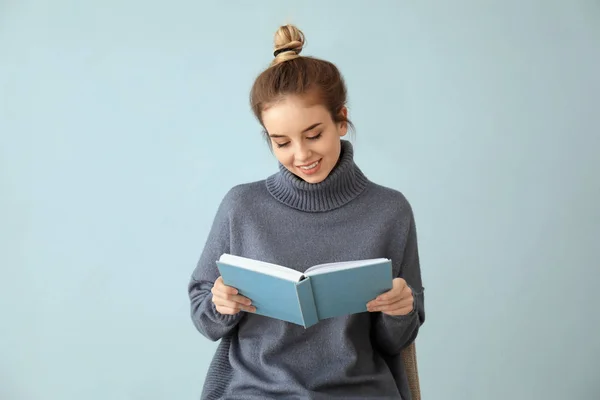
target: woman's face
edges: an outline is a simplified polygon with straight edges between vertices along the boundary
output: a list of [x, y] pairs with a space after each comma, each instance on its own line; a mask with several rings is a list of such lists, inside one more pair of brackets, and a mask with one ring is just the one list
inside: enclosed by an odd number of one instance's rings
[[[274, 154], [280, 163], [292, 173], [309, 183], [318, 183], [324, 180], [334, 168], [339, 158], [341, 149], [341, 137], [345, 136], [348, 128], [345, 122], [334, 122], [328, 110], [321, 104], [309, 104], [299, 96], [287, 96], [283, 100], [272, 105], [262, 112], [262, 120], [272, 145]], [[346, 115], [345, 107], [342, 112]]]

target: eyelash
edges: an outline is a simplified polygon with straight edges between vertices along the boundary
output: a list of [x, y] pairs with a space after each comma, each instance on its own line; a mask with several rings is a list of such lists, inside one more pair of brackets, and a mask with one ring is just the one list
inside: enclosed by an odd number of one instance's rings
[[[319, 139], [322, 135], [322, 132], [321, 132], [316, 135], [312, 137], [308, 137], [305, 139], [311, 140], [315, 140]], [[282, 148], [288, 146], [289, 144], [289, 142], [288, 142], [281, 144], [277, 144], [278, 149], [279, 148]]]

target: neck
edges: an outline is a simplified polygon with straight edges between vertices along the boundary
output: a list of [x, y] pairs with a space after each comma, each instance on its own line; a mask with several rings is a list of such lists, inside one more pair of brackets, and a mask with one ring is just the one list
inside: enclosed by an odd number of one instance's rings
[[367, 186], [368, 180], [362, 172], [354, 162], [353, 147], [350, 142], [342, 140], [342, 146], [339, 160], [334, 168], [324, 180], [318, 183], [309, 183], [303, 180], [288, 170], [283, 165], [279, 164], [279, 172], [269, 177], [266, 182], [269, 193], [282, 203], [299, 210], [309, 212], [324, 212], [338, 208], [348, 203], [361, 194]]

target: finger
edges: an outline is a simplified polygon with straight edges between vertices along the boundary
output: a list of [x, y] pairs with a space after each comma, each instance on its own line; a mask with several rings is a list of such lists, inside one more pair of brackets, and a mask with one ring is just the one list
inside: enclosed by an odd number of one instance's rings
[[393, 304], [403, 300], [401, 293], [396, 295], [389, 297], [384, 298], [386, 299], [380, 300], [375, 300], [373, 303], [374, 306], [385, 306]]
[[389, 311], [381, 311], [388, 315], [397, 316], [401, 315], [405, 315], [409, 314], [413, 310], [412, 306], [407, 306], [409, 307], [404, 307], [397, 309]]
[[217, 305], [223, 307], [225, 307], [235, 309], [240, 309], [243, 305], [236, 302], [219, 297], [213, 297], [213, 302]]
[[405, 286], [403, 291], [398, 292], [394, 292], [394, 294], [393, 295], [389, 295], [384, 298], [381, 300], [376, 300], [378, 305], [379, 304], [391, 304], [395, 302], [400, 301], [407, 299], [412, 299], [412, 292], [408, 286]]
[[372, 307], [378, 307], [386, 305], [392, 304], [400, 300], [400, 295], [398, 294], [390, 294], [386, 293], [384, 297], [380, 296], [375, 299], [374, 299], [367, 303], [367, 308]]
[[404, 298], [412, 296], [412, 291], [404, 279], [400, 278], [396, 278], [393, 282], [393, 288], [387, 292], [383, 293], [374, 300], [379, 304], [390, 304]]
[[212, 287], [211, 291], [213, 299], [220, 299], [225, 301], [229, 301], [237, 303], [241, 305], [249, 306], [252, 304], [251, 300], [244, 296], [240, 295], [234, 295], [226, 293], [221, 292], [217, 287]]
[[255, 312], [256, 308], [253, 306], [241, 304], [237, 302], [221, 298], [222, 297], [213, 297], [213, 301], [217, 306], [224, 307], [235, 310], [242, 310], [251, 312]]
[[384, 302], [388, 302], [391, 300], [399, 298], [403, 291], [406, 285], [403, 280], [399, 279], [395, 279], [393, 285], [392, 289], [378, 296], [377, 296], [375, 300]]
[[225, 300], [232, 301], [242, 304], [246, 305], [250, 305], [251, 304], [251, 300], [241, 295], [236, 294], [232, 294], [227, 291], [222, 291], [217, 287], [213, 287], [211, 290], [213, 297], [221, 298]]
[[393, 289], [396, 289], [400, 291], [405, 290], [403, 289], [407, 286], [407, 282], [402, 278], [395, 278], [393, 281]]
[[412, 307], [413, 302], [412, 297], [408, 298], [405, 298], [395, 302], [387, 304], [381, 304], [377, 302], [367, 307], [369, 311], [373, 311], [390, 312], [399, 308]]
[[225, 285], [221, 276], [215, 281], [215, 285], [213, 287], [214, 289], [226, 294], [231, 294], [233, 295], [238, 294], [238, 290], [235, 288]]
[[216, 306], [216, 310], [221, 314], [226, 315], [234, 315], [240, 312], [240, 310], [238, 309], [229, 308], [229, 307]]
[[388, 306], [385, 310], [382, 310], [382, 312], [390, 313], [393, 315], [395, 315], [399, 313], [402, 314], [406, 314], [412, 311], [413, 306], [413, 302], [412, 299], [403, 299], [403, 300], [393, 305]]
[[225, 294], [217, 292], [217, 293], [212, 295], [221, 298], [228, 301], [232, 301], [238, 303], [242, 305], [250, 305], [252, 304], [251, 300], [241, 295], [237, 295]]

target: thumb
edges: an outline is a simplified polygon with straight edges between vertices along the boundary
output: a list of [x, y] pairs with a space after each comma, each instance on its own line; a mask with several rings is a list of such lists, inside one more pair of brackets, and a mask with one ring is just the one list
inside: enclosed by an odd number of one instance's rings
[[405, 280], [402, 278], [397, 278], [393, 280], [393, 287], [396, 288], [401, 289], [405, 286], [407, 285]]

